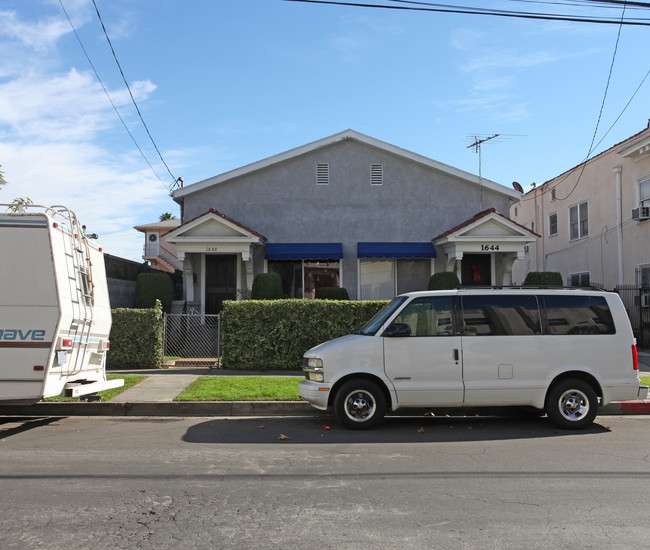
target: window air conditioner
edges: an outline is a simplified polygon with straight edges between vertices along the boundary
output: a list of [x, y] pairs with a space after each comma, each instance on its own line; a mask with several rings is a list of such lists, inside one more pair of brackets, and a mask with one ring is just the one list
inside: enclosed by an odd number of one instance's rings
[[650, 207], [646, 206], [642, 206], [640, 207], [632, 210], [632, 217], [633, 219], [642, 220], [650, 219]]

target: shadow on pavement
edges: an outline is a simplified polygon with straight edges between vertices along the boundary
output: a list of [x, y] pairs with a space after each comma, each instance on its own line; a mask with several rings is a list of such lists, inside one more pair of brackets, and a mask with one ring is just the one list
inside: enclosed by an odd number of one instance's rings
[[459, 417], [455, 418], [435, 417], [389, 417], [382, 426], [373, 430], [348, 430], [340, 426], [334, 418], [275, 418], [262, 418], [216, 419], [194, 425], [183, 435], [183, 441], [191, 443], [243, 443], [289, 445], [293, 444], [414, 443], [513, 440], [598, 434], [610, 432], [610, 428], [596, 423], [584, 430], [562, 430], [555, 427], [546, 418], [492, 417]]
[[40, 427], [45, 426], [63, 419], [66, 417], [46, 417], [42, 418], [26, 417], [0, 417], [0, 440]]

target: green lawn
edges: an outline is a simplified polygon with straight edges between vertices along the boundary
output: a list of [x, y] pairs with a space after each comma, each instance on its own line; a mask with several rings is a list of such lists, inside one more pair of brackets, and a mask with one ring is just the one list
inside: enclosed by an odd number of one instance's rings
[[298, 393], [298, 383], [302, 378], [296, 377], [232, 376], [202, 376], [184, 390], [174, 401], [296, 401], [300, 400]]
[[[132, 386], [143, 380], [147, 376], [131, 375], [110, 374], [106, 376], [107, 380], [120, 379], [124, 379], [124, 385], [121, 387], [115, 388], [100, 392], [99, 393], [103, 402], [107, 401]], [[83, 399], [57, 396], [44, 399], [45, 402], [79, 402]]]
[[650, 386], [650, 377], [641, 377], [641, 384], [646, 386]]

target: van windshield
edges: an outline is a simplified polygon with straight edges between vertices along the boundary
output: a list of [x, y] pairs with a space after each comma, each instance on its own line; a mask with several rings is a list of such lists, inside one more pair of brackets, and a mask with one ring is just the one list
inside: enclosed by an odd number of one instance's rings
[[405, 296], [401, 296], [395, 298], [371, 318], [369, 322], [360, 329], [358, 333], [362, 335], [374, 336], [387, 320], [404, 302], [408, 298]]

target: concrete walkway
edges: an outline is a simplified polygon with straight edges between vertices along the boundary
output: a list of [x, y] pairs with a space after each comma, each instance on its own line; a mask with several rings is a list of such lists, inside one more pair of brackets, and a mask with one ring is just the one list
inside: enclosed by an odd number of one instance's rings
[[173, 402], [174, 398], [193, 382], [199, 378], [199, 375], [193, 374], [176, 374], [165, 376], [153, 374], [149, 376], [134, 386], [122, 392], [110, 400], [110, 402], [117, 403], [142, 403], [155, 402], [160, 403]]

